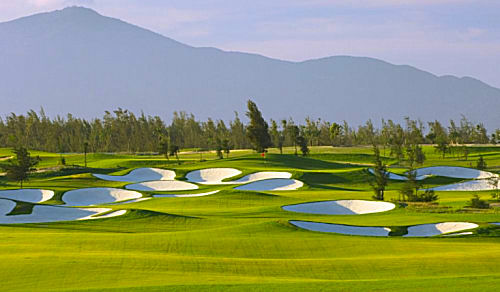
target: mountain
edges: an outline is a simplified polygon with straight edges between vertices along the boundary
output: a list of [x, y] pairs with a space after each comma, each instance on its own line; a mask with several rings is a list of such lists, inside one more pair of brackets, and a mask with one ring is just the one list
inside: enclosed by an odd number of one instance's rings
[[500, 127], [500, 90], [470, 77], [437, 76], [410, 66], [392, 64], [373, 58], [338, 56], [300, 62], [292, 62], [273, 59], [258, 55], [236, 52], [228, 52], [213, 48], [195, 48], [150, 31], [113, 18], [105, 17], [90, 9], [78, 7], [70, 7], [62, 10], [29, 16], [0, 24], [0, 116], [11, 112], [23, 113], [30, 109], [38, 110], [42, 106], [49, 115], [72, 113], [77, 116], [89, 118], [102, 116], [103, 112], [121, 107], [137, 112], [142, 110], [147, 114], [156, 114], [169, 118], [174, 110], [191, 112], [201, 119], [209, 117], [227, 119], [232, 118], [235, 110], [244, 112], [246, 100], [250, 98], [257, 102], [266, 117], [277, 119], [291, 117], [300, 121], [307, 116], [318, 117], [331, 121], [346, 120], [353, 124], [362, 123], [370, 118], [377, 121], [382, 117], [401, 121], [404, 115], [429, 121], [436, 119], [446, 122], [450, 119], [459, 119], [462, 113], [474, 121], [484, 122], [488, 128]]

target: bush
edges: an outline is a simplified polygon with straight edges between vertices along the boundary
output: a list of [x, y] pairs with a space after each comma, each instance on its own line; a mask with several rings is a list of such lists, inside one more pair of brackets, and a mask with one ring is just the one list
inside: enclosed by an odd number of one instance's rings
[[476, 168], [482, 170], [486, 169], [487, 168], [487, 164], [483, 158], [483, 156], [480, 156], [477, 162], [477, 164]]
[[471, 199], [471, 207], [476, 208], [483, 209], [487, 209], [490, 207], [489, 203], [485, 201], [480, 199], [478, 195], [476, 194], [477, 195], [473, 195], [473, 196]]
[[434, 190], [425, 190], [425, 192], [423, 193], [415, 193], [413, 192], [404, 194], [404, 198], [409, 202], [433, 202], [438, 200], [439, 199], [438, 195], [435, 194]]

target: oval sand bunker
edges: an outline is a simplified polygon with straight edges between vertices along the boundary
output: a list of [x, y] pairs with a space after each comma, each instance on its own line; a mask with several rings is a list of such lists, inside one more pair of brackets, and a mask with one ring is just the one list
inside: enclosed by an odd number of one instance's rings
[[426, 237], [461, 231], [471, 229], [478, 227], [478, 225], [473, 223], [463, 222], [443, 222], [445, 223], [427, 224], [417, 225], [408, 227], [408, 233], [403, 237]]
[[54, 196], [54, 192], [50, 190], [32, 189], [16, 189], [14, 190], [4, 190], [0, 191], [0, 198], [4, 198], [27, 202], [36, 203], [43, 202], [49, 200]]
[[135, 199], [142, 197], [142, 194], [138, 192], [127, 190], [112, 188], [86, 188], [82, 189], [72, 190], [65, 193], [62, 198], [66, 206], [86, 206], [109, 203], [117, 202], [126, 200]]
[[202, 193], [192, 194], [157, 194], [153, 195], [153, 197], [162, 198], [182, 198], [195, 197], [199, 197], [211, 195], [218, 193], [221, 190], [216, 190], [214, 191]]
[[388, 236], [391, 229], [384, 227], [375, 227], [355, 226], [335, 224], [315, 222], [303, 221], [288, 221], [292, 224], [300, 228], [312, 231], [326, 232], [331, 233], [336, 233], [348, 235], [373, 236]]
[[13, 201], [2, 199], [0, 199], [0, 216], [3, 216], [8, 214], [16, 207], [16, 203]]
[[135, 184], [127, 185], [125, 188], [127, 189], [141, 191], [177, 191], [190, 190], [194, 190], [199, 188], [197, 185], [190, 183], [182, 181], [151, 181], [145, 182]]
[[278, 191], [295, 190], [303, 186], [303, 183], [300, 181], [292, 179], [269, 179], [267, 180], [263, 180], [250, 183], [245, 185], [239, 186], [235, 188], [236, 190], [257, 191]]
[[498, 175], [496, 175], [490, 172], [483, 171], [475, 169], [462, 167], [442, 166], [435, 166], [433, 167], [429, 167], [417, 169], [416, 172], [417, 176], [430, 176], [430, 175], [456, 178], [467, 179], [483, 179]]
[[286, 179], [290, 179], [292, 176], [292, 174], [288, 172], [278, 172], [265, 171], [261, 172], [258, 172], [247, 175], [239, 179], [233, 181], [230, 183], [240, 184], [253, 182], [261, 180], [272, 179], [280, 179], [278, 178]]
[[92, 174], [97, 178], [109, 181], [128, 182], [139, 182], [159, 180], [174, 180], [176, 175], [174, 171], [156, 168], [138, 168], [133, 170], [129, 173], [125, 175], [121, 176], [108, 175], [100, 174]]
[[431, 190], [438, 191], [480, 191], [495, 190], [496, 188], [486, 180], [471, 180], [473, 181], [469, 181], [452, 184], [440, 186], [432, 188], [431, 189]]
[[233, 168], [211, 168], [205, 169], [197, 170], [189, 172], [186, 176], [187, 180], [191, 182], [203, 184], [232, 184], [235, 182], [222, 182], [222, 180], [241, 174], [241, 171]]
[[315, 214], [332, 215], [348, 215], [365, 214], [383, 212], [391, 210], [395, 208], [394, 204], [386, 202], [359, 200], [339, 200], [335, 201], [329, 201], [315, 202], [283, 206], [283, 210], [295, 212]]
[[125, 211], [116, 211], [100, 216], [98, 215], [111, 211], [111, 209], [105, 208], [87, 208], [89, 209], [41, 205], [34, 206], [31, 214], [26, 214], [6, 216], [0, 216], [0, 224], [10, 224], [33, 223], [43, 223], [64, 221], [85, 220], [107, 218], [118, 216], [125, 214]]

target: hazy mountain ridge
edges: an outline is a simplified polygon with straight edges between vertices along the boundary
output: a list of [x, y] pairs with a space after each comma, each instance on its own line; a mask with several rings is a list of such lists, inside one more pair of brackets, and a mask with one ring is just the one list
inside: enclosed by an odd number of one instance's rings
[[299, 62], [277, 60], [254, 54], [227, 52], [213, 48], [194, 48], [145, 29], [111, 18], [102, 16], [90, 9], [73, 7], [58, 11], [30, 16], [0, 24], [0, 74], [4, 84], [0, 86], [0, 98], [3, 102], [0, 114], [4, 115], [12, 111], [19, 113], [43, 106], [49, 114], [62, 114], [70, 112], [78, 116], [89, 117], [101, 116], [104, 111], [120, 107], [168, 117], [175, 110], [193, 112], [198, 118], [232, 118], [234, 110], [243, 111], [246, 99], [251, 98], [258, 103], [268, 118], [285, 118], [291, 116], [298, 120], [308, 116], [334, 121], [343, 120], [356, 124], [371, 118], [377, 120], [382, 117], [400, 120], [407, 115], [425, 120], [458, 118], [463, 114], [492, 128], [500, 126], [500, 119], [496, 109], [500, 108], [500, 90], [470, 77], [438, 76], [407, 65], [394, 65], [377, 59], [362, 57], [337, 56]]

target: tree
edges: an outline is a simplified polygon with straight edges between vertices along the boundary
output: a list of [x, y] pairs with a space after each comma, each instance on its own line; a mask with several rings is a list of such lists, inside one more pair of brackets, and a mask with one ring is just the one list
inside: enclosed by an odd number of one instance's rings
[[166, 138], [163, 138], [160, 143], [159, 146], [159, 153], [160, 155], [164, 155], [168, 162], [169, 160], [169, 144], [170, 144]]
[[482, 155], [481, 155], [478, 160], [477, 163], [476, 168], [482, 170], [486, 169], [487, 168], [487, 164]]
[[87, 167], [87, 153], [89, 145], [89, 144], [86, 140], [83, 144], [84, 152], [84, 165], [86, 169]]
[[384, 200], [384, 195], [385, 189], [388, 183], [389, 174], [386, 170], [386, 165], [382, 161], [380, 156], [380, 152], [378, 147], [375, 143], [373, 146], [374, 158], [374, 166], [373, 171], [374, 179], [370, 181], [370, 184], [373, 189], [374, 194], [373, 198], [377, 200]]
[[403, 196], [404, 201], [409, 201], [413, 202], [418, 201], [418, 190], [422, 184], [417, 180], [416, 175], [416, 170], [411, 167], [410, 168], [407, 176], [408, 178], [403, 185], [400, 191], [400, 192]]
[[176, 144], [171, 144], [169, 148], [169, 153], [171, 156], [175, 155], [176, 157], [176, 159], [179, 165], [181, 164], [179, 159], [178, 154], [180, 149], [179, 146], [175, 145]]
[[487, 179], [488, 183], [494, 190], [493, 194], [492, 192], [492, 197], [496, 199], [500, 199], [499, 188], [500, 187], [499, 184], [500, 180], [499, 176], [495, 175], [492, 176]]
[[12, 160], [10, 160], [8, 164], [3, 166], [7, 174], [7, 178], [13, 181], [19, 182], [23, 189], [23, 182], [28, 180], [31, 172], [35, 170], [34, 166], [35, 167], [39, 162], [41, 160], [39, 156], [35, 157], [32, 157], [25, 147], [19, 147], [13, 150], [16, 157]]
[[446, 130], [441, 124], [440, 122], [436, 120], [436, 121], [428, 123], [430, 128], [430, 133], [426, 136], [431, 142], [432, 143], [436, 144], [435, 149], [442, 154], [442, 158], [444, 159], [445, 158], [445, 154], [448, 152], [449, 148], [449, 139], [448, 134]]
[[271, 146], [271, 139], [268, 130], [268, 124], [263, 118], [261, 113], [254, 102], [249, 99], [247, 104], [248, 110], [246, 114], [250, 121], [249, 125], [247, 127], [247, 136], [254, 148], [258, 152], [264, 152], [267, 148]]
[[[273, 145], [279, 149], [281, 155], [282, 153], [284, 141], [284, 136], [282, 132], [280, 131], [279, 131], [277, 122], [275, 120], [271, 120], [271, 127], [270, 132], [272, 140]], [[286, 119], [285, 122], [286, 124]]]
[[289, 126], [288, 132], [292, 140], [294, 148], [294, 154], [297, 155], [298, 155], [297, 148], [297, 140], [300, 134], [300, 130], [299, 127], [293, 124], [289, 124], [288, 128]]
[[298, 136], [296, 140], [296, 144], [299, 146], [303, 156], [307, 156], [309, 153], [308, 143], [306, 139], [302, 136]]
[[332, 123], [329, 130], [330, 134], [330, 138], [333, 146], [337, 146], [338, 144], [338, 137], [340, 136], [342, 129], [342, 128], [339, 124], [335, 123]]
[[476, 193], [471, 199], [471, 206], [472, 208], [487, 209], [490, 207], [490, 204], [487, 202], [481, 199], [480, 198]]
[[229, 139], [225, 138], [227, 139], [222, 140], [222, 149], [226, 155], [226, 158], [228, 158], [230, 153], [231, 147]]

